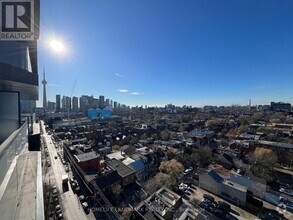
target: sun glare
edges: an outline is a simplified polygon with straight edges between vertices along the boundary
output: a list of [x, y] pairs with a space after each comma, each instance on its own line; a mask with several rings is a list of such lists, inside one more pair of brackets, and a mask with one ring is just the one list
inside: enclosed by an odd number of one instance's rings
[[65, 48], [64, 47], [63, 43], [61, 41], [54, 39], [52, 40], [51, 40], [49, 44], [51, 49], [55, 52], [59, 53], [63, 53]]

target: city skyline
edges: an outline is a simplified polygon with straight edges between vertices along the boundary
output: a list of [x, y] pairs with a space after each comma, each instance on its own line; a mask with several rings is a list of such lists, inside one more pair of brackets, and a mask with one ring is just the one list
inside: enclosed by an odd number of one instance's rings
[[[290, 38], [293, 32], [292, 28], [293, 18], [289, 5], [293, 3], [281, 1], [252, 2], [248, 1], [243, 2], [229, 1], [222, 2], [210, 1], [208, 5], [203, 1], [187, 1], [183, 2], [171, 1], [154, 1], [142, 2], [126, 1], [122, 3], [118, 1], [82, 3], [77, 1], [58, 1], [59, 6], [56, 10], [57, 1], [42, 1], [41, 26], [43, 27], [41, 31], [39, 60], [41, 69], [43, 63], [46, 67], [47, 93], [47, 100], [54, 101], [55, 94], [71, 95], [76, 79], [76, 85], [72, 96], [91, 95], [97, 97], [101, 94], [112, 99], [131, 106], [141, 105], [156, 106], [163, 106], [168, 103], [172, 103], [176, 105], [191, 105], [197, 107], [208, 105], [228, 105], [235, 104], [246, 105], [251, 98], [253, 105], [262, 104], [268, 104], [272, 101], [293, 102], [289, 95], [293, 90], [289, 83], [293, 78], [291, 73], [293, 68], [291, 63], [293, 44]], [[53, 36], [59, 38], [67, 48], [67, 54], [58, 56], [50, 54], [46, 47], [47, 40]], [[64, 18], [63, 10], [70, 2], [71, 8]], [[42, 91], [40, 91], [38, 106], [42, 104]], [[87, 13], [78, 14], [79, 10], [87, 11]]]

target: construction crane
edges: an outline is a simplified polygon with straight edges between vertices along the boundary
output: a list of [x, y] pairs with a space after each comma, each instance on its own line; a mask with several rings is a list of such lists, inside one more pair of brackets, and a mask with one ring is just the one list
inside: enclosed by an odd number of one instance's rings
[[[74, 90], [76, 85], [77, 79], [75, 79], [71, 93], [70, 98], [71, 104], [72, 102], [72, 98]], [[69, 120], [69, 114], [70, 108], [68, 108], [68, 115], [67, 119]], [[72, 107], [73, 107], [73, 106], [72, 105]]]

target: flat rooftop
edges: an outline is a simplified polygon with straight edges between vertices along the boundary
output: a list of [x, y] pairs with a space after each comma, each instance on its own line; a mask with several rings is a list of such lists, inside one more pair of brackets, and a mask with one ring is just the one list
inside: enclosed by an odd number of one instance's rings
[[182, 204], [176, 211], [173, 216], [173, 219], [184, 220], [196, 220], [201, 218], [198, 218], [200, 214], [201, 213], [196, 212], [193, 208], [189, 207], [186, 203], [182, 203]]
[[247, 133], [243, 133], [241, 134], [237, 137], [248, 139], [255, 140], [259, 140], [260, 139], [260, 135], [249, 134]]
[[121, 161], [125, 159], [125, 156], [122, 154], [125, 154], [121, 151], [116, 151], [118, 152], [111, 153], [106, 155], [106, 157], [110, 159], [114, 159], [121, 160]]
[[107, 160], [105, 162], [111, 169], [116, 170], [117, 170], [118, 174], [123, 177], [127, 176], [131, 174], [135, 173], [135, 171], [129, 167], [124, 164], [120, 161], [114, 158], [115, 159]]
[[100, 156], [99, 154], [93, 151], [89, 151], [91, 152], [83, 153], [81, 153], [73, 156], [79, 161], [77, 162], [82, 162], [89, 161], [94, 159], [98, 159]]
[[225, 180], [221, 183], [225, 185], [233, 188], [243, 192], [247, 192], [247, 187], [244, 186], [236, 183], [234, 182], [232, 182], [228, 180]]
[[284, 143], [280, 142], [275, 142], [269, 141], [259, 140], [258, 143], [260, 144], [274, 147], [281, 148], [293, 149], [293, 144]]

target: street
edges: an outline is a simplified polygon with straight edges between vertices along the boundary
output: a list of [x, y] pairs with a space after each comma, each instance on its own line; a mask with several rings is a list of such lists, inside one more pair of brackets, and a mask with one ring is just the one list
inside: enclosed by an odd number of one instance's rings
[[[213, 196], [216, 202], [221, 201], [223, 201], [229, 204], [230, 204], [232, 210], [231, 215], [235, 217], [235, 219], [245, 220], [249, 219], [250, 220], [259, 219], [258, 217], [244, 210], [239, 207], [234, 205], [226, 200], [224, 200], [221, 198], [215, 195], [210, 193], [203, 189], [197, 186], [194, 186], [192, 190], [194, 192], [190, 192], [190, 195], [186, 198], [188, 198], [187, 201], [191, 202], [193, 199], [201, 201], [203, 197], [203, 194], [207, 194]], [[286, 219], [292, 219], [293, 217], [292, 213], [289, 212], [281, 209], [268, 203], [264, 201], [263, 200], [263, 204], [265, 208], [276, 210], [282, 213]]]
[[[61, 205], [63, 213], [65, 219], [75, 220], [92, 219], [96, 219], [91, 211], [88, 215], [86, 215], [79, 201], [77, 196], [73, 192], [70, 186], [68, 186], [68, 190], [65, 192], [63, 192], [62, 183], [62, 175], [67, 174], [64, 169], [63, 165], [61, 162], [60, 157], [55, 158], [57, 155], [57, 151], [53, 143], [50, 135], [48, 135], [43, 121], [42, 120], [41, 125], [44, 132], [43, 137], [44, 143], [47, 147], [51, 163], [51, 167], [45, 175], [45, 182], [52, 185], [56, 185], [59, 193], [60, 193]], [[68, 173], [69, 178], [71, 173]]]

